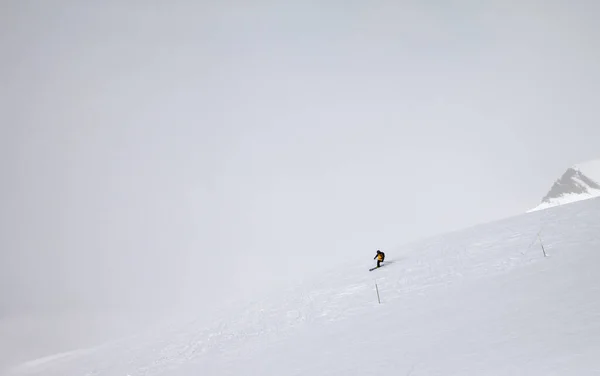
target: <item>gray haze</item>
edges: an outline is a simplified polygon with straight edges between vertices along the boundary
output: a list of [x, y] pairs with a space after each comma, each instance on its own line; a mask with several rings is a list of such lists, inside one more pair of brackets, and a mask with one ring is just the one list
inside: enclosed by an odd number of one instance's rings
[[3, 1], [0, 6], [0, 175], [0, 317], [9, 320], [26, 315], [50, 316], [76, 312], [157, 312], [181, 305], [202, 311], [230, 299], [252, 299], [263, 291], [328, 268], [346, 258], [363, 256], [367, 265], [377, 248], [388, 249], [422, 237], [520, 213], [537, 204], [556, 178], [572, 163], [600, 157], [598, 119], [600, 76], [598, 1], [553, 2], [461, 1], [280, 2], [118, 1], [56, 1]]

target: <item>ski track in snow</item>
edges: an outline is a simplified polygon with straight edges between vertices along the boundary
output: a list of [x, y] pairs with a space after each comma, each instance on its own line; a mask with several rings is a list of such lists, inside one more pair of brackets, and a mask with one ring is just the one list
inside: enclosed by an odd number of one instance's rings
[[[600, 199], [593, 199], [479, 226], [385, 251], [389, 262], [385, 268], [369, 272], [371, 255], [365, 254], [365, 264], [342, 264], [326, 274], [245, 308], [228, 313], [212, 325], [204, 327], [192, 322], [166, 332], [149, 333], [108, 345], [28, 362], [11, 370], [10, 376], [39, 375], [49, 376], [262, 375], [580, 375], [600, 374], [600, 285], [600, 277], [596, 270], [600, 260]], [[537, 236], [539, 232], [548, 257], [544, 257]], [[375, 282], [379, 288], [382, 304], [377, 303]]]

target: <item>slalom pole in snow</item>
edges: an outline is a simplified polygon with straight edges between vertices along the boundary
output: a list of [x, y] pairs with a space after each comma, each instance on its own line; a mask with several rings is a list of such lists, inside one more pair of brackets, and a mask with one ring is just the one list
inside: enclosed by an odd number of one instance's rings
[[540, 235], [544, 228], [543, 220], [545, 219], [548, 214], [548, 211], [544, 211], [544, 212], [540, 218], [540, 229], [537, 236], [540, 242], [540, 245], [542, 249], [545, 258], [546, 257], [548, 256], [545, 251], [541, 237], [541, 235]]
[[[548, 257], [547, 253], [545, 251], [541, 237], [541, 235], [540, 235], [543, 229], [540, 229], [539, 231], [533, 239], [533, 241], [532, 241], [527, 249], [528, 251], [535, 243], [537, 238], [537, 240], [539, 240], [543, 253], [544, 257]], [[521, 254], [525, 255], [525, 252], [521, 252]]]
[[540, 236], [538, 232], [538, 238], [540, 242], [541, 247], [545, 258], [546, 256], [547, 258], [547, 255], [545, 251], [541, 237]]
[[376, 291], [377, 293], [378, 303], [381, 304], [380, 297], [378, 289], [378, 286], [376, 282], [375, 283]]

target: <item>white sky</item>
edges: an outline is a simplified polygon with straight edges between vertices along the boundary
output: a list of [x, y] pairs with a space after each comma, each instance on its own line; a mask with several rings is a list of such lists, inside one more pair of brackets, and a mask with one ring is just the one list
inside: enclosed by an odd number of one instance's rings
[[261, 2], [137, 1], [4, 1], [0, 6], [0, 175], [0, 315], [32, 310], [158, 306], [183, 302], [213, 305], [226, 298], [246, 297], [334, 265], [343, 259], [363, 254], [367, 266], [377, 248], [386, 250], [418, 238], [516, 214], [534, 207], [568, 165], [598, 157], [600, 82], [598, 1], [508, 1], [357, 2]]

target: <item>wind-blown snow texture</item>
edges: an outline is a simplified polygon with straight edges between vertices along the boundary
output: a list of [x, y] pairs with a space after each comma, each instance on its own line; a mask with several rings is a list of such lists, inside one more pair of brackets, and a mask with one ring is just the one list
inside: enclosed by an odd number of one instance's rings
[[594, 160], [571, 167], [555, 182], [548, 193], [542, 200], [541, 204], [529, 211], [535, 211], [566, 204], [591, 198], [600, 197], [600, 160]]
[[[328, 274], [223, 317], [212, 326], [202, 327], [192, 322], [159, 334], [149, 333], [93, 349], [76, 351], [30, 362], [12, 370], [10, 375], [104, 375], [118, 376], [159, 375], [544, 375], [600, 375], [600, 281], [600, 200], [590, 200], [533, 213], [434, 238], [385, 252], [391, 263], [379, 270], [368, 272], [373, 254], [366, 252], [364, 264], [349, 263], [336, 266]], [[537, 236], [539, 230], [548, 257], [544, 257]], [[374, 282], [379, 286], [382, 304], [377, 303]]]

